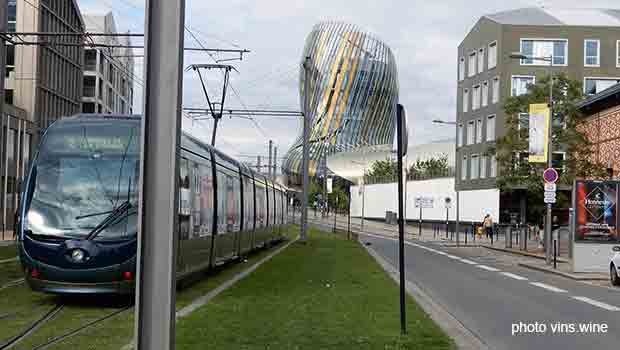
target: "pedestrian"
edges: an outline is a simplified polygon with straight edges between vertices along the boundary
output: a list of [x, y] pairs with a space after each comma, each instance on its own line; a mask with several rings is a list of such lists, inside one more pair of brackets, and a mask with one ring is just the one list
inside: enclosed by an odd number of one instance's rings
[[490, 214], [486, 214], [483, 221], [483, 225], [486, 232], [486, 235], [487, 239], [492, 240], [493, 238], [493, 222], [492, 218]]

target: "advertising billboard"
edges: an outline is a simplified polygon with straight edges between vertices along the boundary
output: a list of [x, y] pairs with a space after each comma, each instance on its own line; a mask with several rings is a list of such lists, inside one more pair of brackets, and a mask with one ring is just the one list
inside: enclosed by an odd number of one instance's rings
[[530, 104], [529, 108], [529, 163], [543, 163], [547, 162], [548, 136], [549, 115], [550, 111], [547, 104]]
[[575, 242], [618, 243], [618, 191], [620, 182], [616, 181], [577, 181], [574, 188], [575, 228]]

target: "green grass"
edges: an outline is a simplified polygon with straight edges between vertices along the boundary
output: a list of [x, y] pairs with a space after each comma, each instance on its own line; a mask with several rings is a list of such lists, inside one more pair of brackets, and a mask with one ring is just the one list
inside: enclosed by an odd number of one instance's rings
[[[7, 283], [24, 277], [21, 266], [19, 261], [14, 261], [0, 264], [0, 286], [1, 286]], [[0, 291], [1, 296], [2, 291]]]
[[18, 255], [17, 249], [15, 244], [11, 244], [7, 246], [0, 246], [0, 260], [3, 260], [17, 257]]
[[[134, 328], [134, 308], [130, 310], [96, 325], [73, 337], [49, 347], [49, 350], [81, 349], [96, 350], [119, 350], [132, 340]], [[77, 327], [96, 317], [101, 317], [114, 311], [113, 309], [96, 308], [97, 302], [91, 302], [90, 304], [74, 305], [64, 311], [52, 322], [46, 325], [29, 340], [23, 343], [25, 349], [44, 342], [54, 335], [59, 335]], [[196, 283], [177, 292], [176, 306], [177, 310], [187, 305], [197, 298], [204, 295], [273, 251], [273, 249], [264, 249], [254, 253], [247, 258], [247, 262], [233, 263], [227, 265], [206, 275]], [[297, 230], [291, 229], [288, 234], [289, 238], [296, 234]]]
[[400, 336], [398, 287], [358, 243], [347, 241], [330, 234], [312, 231], [308, 244], [295, 244], [262, 266], [251, 275], [234, 286], [191, 315], [179, 321], [176, 335], [177, 349], [189, 350], [198, 349], [422, 349], [454, 349], [454, 344], [411, 298], [407, 298], [408, 335]]

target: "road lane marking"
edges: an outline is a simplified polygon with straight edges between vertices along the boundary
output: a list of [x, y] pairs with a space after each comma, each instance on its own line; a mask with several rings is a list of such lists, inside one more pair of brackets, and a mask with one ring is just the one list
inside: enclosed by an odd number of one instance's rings
[[528, 278], [522, 276], [507, 272], [502, 272], [500, 273], [508, 277], [518, 280], [527, 280]]
[[572, 296], [571, 298], [599, 307], [605, 309], [609, 311], [620, 311], [620, 308], [615, 306], [598, 301], [587, 297], [581, 296]]
[[539, 282], [530, 282], [530, 284], [541, 288], [549, 290], [555, 292], [562, 293], [566, 293], [569, 291], [562, 289], [558, 288], [554, 286]]
[[477, 265], [477, 263], [473, 261], [465, 259], [461, 259], [462, 262], [472, 265]]
[[476, 265], [476, 267], [486, 270], [494, 272], [499, 272], [500, 270], [496, 268], [484, 265]]
[[448, 254], [447, 257], [451, 259], [458, 260], [462, 259], [460, 257]]

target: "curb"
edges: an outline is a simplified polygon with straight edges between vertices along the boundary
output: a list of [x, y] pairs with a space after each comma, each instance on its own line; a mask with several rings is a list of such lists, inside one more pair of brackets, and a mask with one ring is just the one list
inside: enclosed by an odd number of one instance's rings
[[[429, 316], [455, 343], [457, 349], [466, 350], [488, 350], [489, 346], [479, 337], [466, 327], [443, 307], [432, 299], [420, 286], [409, 280], [405, 280], [405, 288], [407, 292]], [[393, 280], [399, 286], [399, 276], [397, 270], [374, 250], [374, 249], [359, 242]]]
[[[546, 258], [543, 256], [532, 253], [521, 251], [505, 248], [503, 248], [495, 247], [483, 244], [479, 246], [488, 249], [503, 252], [534, 258], [543, 260]], [[564, 263], [569, 263], [569, 261], [563, 258], [558, 257], [556, 261]]]
[[574, 280], [579, 281], [607, 281], [608, 277], [599, 277], [579, 276], [574, 274], [555, 270], [551, 268], [544, 267], [528, 263], [523, 263], [521, 262], [517, 265], [524, 267], [546, 273], [553, 274]]

